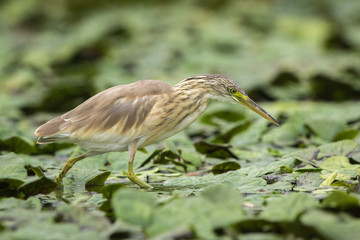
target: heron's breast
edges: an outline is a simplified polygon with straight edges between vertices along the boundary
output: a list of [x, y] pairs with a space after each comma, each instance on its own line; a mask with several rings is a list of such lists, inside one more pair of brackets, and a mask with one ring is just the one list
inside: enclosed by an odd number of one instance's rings
[[143, 141], [141, 147], [147, 146], [147, 145], [161, 141], [174, 135], [182, 130], [188, 126], [197, 119], [202, 112], [207, 108], [208, 101], [198, 101], [200, 102], [195, 102], [191, 105], [181, 111], [174, 112], [170, 115], [165, 117], [159, 124], [153, 126], [152, 131], [148, 132], [148, 133]]

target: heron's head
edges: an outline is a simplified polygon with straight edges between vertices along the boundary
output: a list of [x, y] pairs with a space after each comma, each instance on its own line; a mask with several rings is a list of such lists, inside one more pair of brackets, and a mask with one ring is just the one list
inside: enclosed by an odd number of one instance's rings
[[210, 98], [214, 99], [227, 100], [233, 102], [238, 103], [252, 110], [274, 124], [279, 126], [279, 123], [269, 114], [252, 100], [247, 95], [241, 87], [234, 81], [229, 77], [217, 74], [208, 74], [204, 75], [198, 75], [187, 78], [179, 83], [187, 86], [187, 83], [189, 88], [201, 88], [205, 92], [204, 96]]

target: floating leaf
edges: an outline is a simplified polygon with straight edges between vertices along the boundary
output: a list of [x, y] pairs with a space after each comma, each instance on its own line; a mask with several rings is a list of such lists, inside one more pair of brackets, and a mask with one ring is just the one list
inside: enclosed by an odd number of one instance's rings
[[329, 141], [333, 140], [336, 134], [345, 129], [346, 125], [346, 124], [345, 120], [341, 120], [328, 118], [316, 118], [314, 119], [310, 119], [307, 123], [307, 124], [316, 135], [325, 140]]
[[105, 182], [110, 175], [111, 173], [109, 170], [108, 172], [104, 172], [97, 175], [91, 179], [89, 180], [85, 183], [85, 187], [89, 187], [94, 186], [104, 185]]
[[272, 199], [268, 204], [264, 210], [260, 215], [260, 219], [265, 219], [269, 221], [289, 222], [293, 221], [302, 214], [310, 209], [314, 208], [318, 206], [318, 202], [310, 197], [304, 193], [293, 193], [288, 195], [281, 198], [276, 199]]
[[23, 130], [22, 130], [18, 127], [12, 125], [15, 125], [6, 121], [0, 121], [0, 150], [13, 151], [11, 152], [22, 153], [27, 153], [27, 154], [35, 152], [35, 149], [34, 142], [30, 137], [29, 139], [28, 133]]
[[208, 157], [221, 158], [219, 159], [233, 158], [237, 159], [237, 156], [232, 153], [229, 149], [229, 146], [227, 145], [223, 145], [205, 142], [203, 141], [202, 141], [194, 144], [195, 147], [197, 151], [201, 153], [206, 155]]
[[331, 193], [323, 200], [321, 204], [325, 207], [331, 208], [335, 208], [341, 210], [351, 210], [355, 208], [359, 208], [360, 206], [360, 199], [351, 194], [341, 191], [336, 191]]
[[10, 197], [12, 198], [4, 198], [0, 200], [0, 208], [2, 211], [15, 208], [34, 209], [40, 211], [42, 206], [40, 200], [36, 197], [29, 197], [29, 198], [25, 200], [14, 198]]
[[104, 185], [104, 183], [109, 176], [111, 172], [107, 171], [101, 171], [93, 169], [81, 169], [74, 167], [71, 169], [71, 173], [66, 176], [67, 181], [69, 181], [73, 183], [84, 184], [88, 187], [97, 185], [99, 186]]
[[346, 156], [352, 152], [355, 151], [358, 145], [355, 141], [351, 140], [344, 140], [338, 142], [327, 144], [320, 146], [319, 149], [320, 151], [318, 155], [318, 159], [325, 157], [333, 156], [337, 155], [338, 156]]
[[351, 164], [348, 158], [344, 156], [335, 156], [327, 158], [320, 165], [321, 168], [328, 171], [329, 172], [334, 172], [347, 175], [350, 177], [354, 177], [360, 174], [360, 165], [356, 164]]
[[49, 179], [45, 177], [42, 177], [42, 178], [30, 180], [24, 183], [18, 190], [24, 193], [26, 197], [36, 195], [40, 193], [45, 194], [49, 193], [55, 190], [58, 186], [54, 181]]
[[338, 174], [337, 172], [334, 172], [330, 174], [319, 186], [320, 187], [324, 187], [329, 186], [333, 183], [336, 178]]
[[111, 202], [114, 209], [115, 214], [116, 218], [122, 219], [124, 221], [139, 226], [144, 227], [148, 226], [151, 222], [154, 211], [154, 207], [156, 206], [156, 202], [154, 196], [148, 193], [134, 190], [126, 189], [118, 189], [114, 194]]
[[336, 215], [323, 211], [319, 210], [311, 210], [300, 217], [300, 221], [305, 225], [316, 229], [321, 235], [325, 239], [337, 240], [338, 239], [350, 240], [357, 239], [360, 234], [360, 220], [356, 219], [356, 220], [346, 216], [340, 217]]
[[214, 166], [211, 171], [215, 175], [224, 173], [229, 171], [233, 171], [241, 168], [240, 164], [236, 162], [232, 161], [226, 161], [228, 162], [221, 163]]
[[192, 163], [194, 166], [199, 167], [202, 165], [202, 160], [200, 156], [195, 152], [189, 151], [183, 151], [181, 155], [181, 158], [186, 161]]
[[263, 135], [263, 136], [262, 140], [267, 143], [272, 143], [278, 145], [284, 146], [285, 145], [292, 145], [296, 143], [299, 139], [301, 135], [305, 134], [304, 121], [304, 117], [299, 114], [295, 114], [290, 117], [286, 123], [281, 125], [280, 127], [271, 129], [270, 131]]
[[341, 131], [336, 134], [333, 138], [333, 141], [339, 141], [347, 139], [354, 139], [358, 136], [359, 132], [358, 130], [354, 129], [348, 129]]
[[147, 234], [151, 237], [164, 234], [171, 231], [175, 232], [180, 230], [184, 231], [188, 231], [193, 228], [198, 236], [204, 239], [214, 238], [213, 229], [236, 222], [243, 218], [244, 213], [241, 207], [242, 198], [236, 191], [225, 186], [218, 185], [216, 186], [212, 186], [205, 190], [202, 196], [196, 198], [176, 199], [165, 205], [160, 207], [155, 211], [152, 223], [147, 229]]

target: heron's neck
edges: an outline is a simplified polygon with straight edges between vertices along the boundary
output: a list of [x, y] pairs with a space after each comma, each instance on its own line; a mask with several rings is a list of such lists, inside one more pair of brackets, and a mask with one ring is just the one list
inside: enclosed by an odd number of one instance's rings
[[215, 90], [214, 89], [212, 85], [206, 80], [183, 80], [174, 86], [173, 88], [177, 94], [178, 95], [188, 96], [190, 98], [197, 99], [201, 99], [205, 101], [209, 101], [215, 94], [213, 94]]

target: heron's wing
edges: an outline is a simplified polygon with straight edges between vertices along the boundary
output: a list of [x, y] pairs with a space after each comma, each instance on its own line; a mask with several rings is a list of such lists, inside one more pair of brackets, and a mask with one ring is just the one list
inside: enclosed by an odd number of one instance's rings
[[92, 97], [74, 109], [41, 125], [34, 133], [40, 137], [37, 143], [47, 143], [59, 141], [73, 141], [80, 140], [84, 138], [96, 138], [96, 135], [109, 131], [115, 134], [122, 135], [127, 133], [130, 129], [138, 127], [144, 122], [151, 110], [158, 100], [160, 95], [166, 94], [170, 94], [172, 90], [171, 86], [160, 81], [152, 80], [143, 80], [130, 84], [113, 87], [103, 91]]

